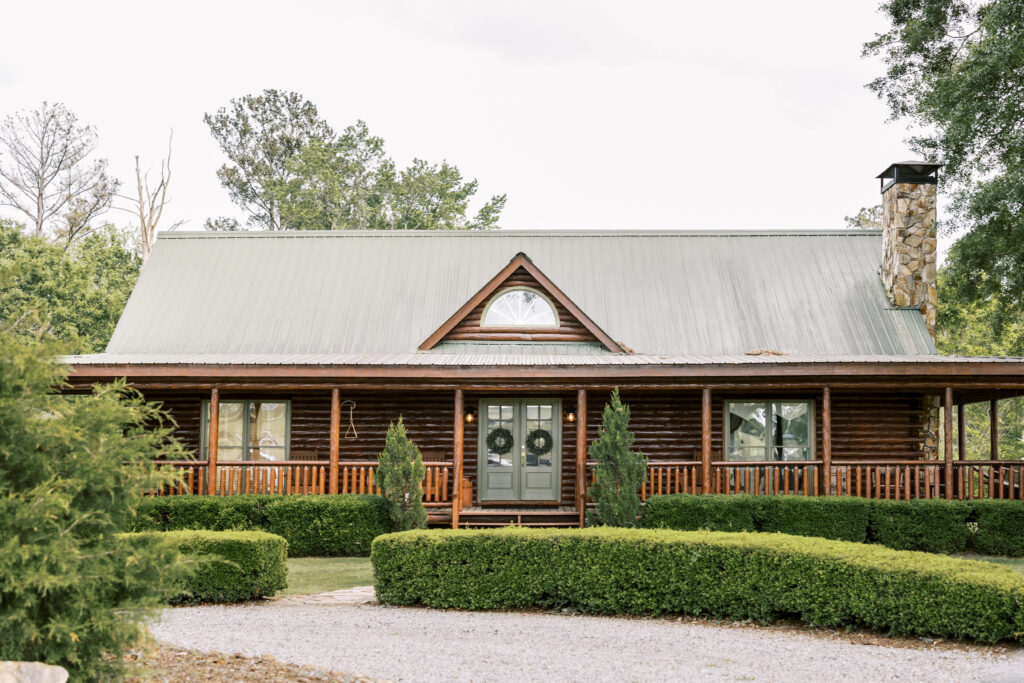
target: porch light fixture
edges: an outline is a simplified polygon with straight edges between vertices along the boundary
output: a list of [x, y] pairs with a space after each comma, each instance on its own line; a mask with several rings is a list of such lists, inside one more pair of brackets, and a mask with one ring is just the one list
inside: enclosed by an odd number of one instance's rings
[[464, 417], [466, 423], [473, 423], [475, 419], [474, 413], [472, 412], [466, 412], [465, 416]]
[[571, 411], [566, 414], [566, 421], [570, 423], [574, 423], [576, 420], [576, 413]]

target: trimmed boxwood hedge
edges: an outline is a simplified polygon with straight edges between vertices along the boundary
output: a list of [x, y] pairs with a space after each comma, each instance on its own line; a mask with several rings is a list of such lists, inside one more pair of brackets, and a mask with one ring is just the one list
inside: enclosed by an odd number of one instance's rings
[[379, 496], [351, 494], [326, 496], [280, 495], [197, 496], [171, 496], [147, 498], [139, 507], [134, 531], [193, 529], [224, 530], [261, 530], [281, 536], [288, 541], [288, 551], [291, 556], [365, 556], [369, 554], [371, 541], [377, 536], [394, 530], [383, 499]]
[[854, 543], [778, 534], [619, 529], [552, 530], [509, 528], [497, 530], [442, 530], [401, 532], [378, 537], [371, 546], [378, 601], [385, 604], [467, 609], [507, 609], [569, 607], [600, 614], [685, 614], [760, 621], [794, 617], [809, 623], [831, 627], [859, 626], [900, 634], [997, 642], [1024, 633], [1024, 577], [997, 565]]
[[677, 495], [649, 497], [643, 513], [642, 527], [683, 530], [742, 531], [774, 532], [877, 544], [900, 550], [916, 550], [940, 553], [952, 553], [972, 549], [982, 553], [1006, 555], [1024, 555], [1024, 502], [992, 500], [974, 501], [921, 500], [893, 501], [848, 497], [709, 495]]
[[171, 598], [170, 603], [232, 603], [268, 597], [287, 586], [287, 541], [279, 536], [260, 531], [230, 531], [180, 530], [179, 531], [131, 533], [123, 535], [137, 543], [153, 539], [173, 543], [182, 554], [198, 558], [185, 578], [181, 593]]

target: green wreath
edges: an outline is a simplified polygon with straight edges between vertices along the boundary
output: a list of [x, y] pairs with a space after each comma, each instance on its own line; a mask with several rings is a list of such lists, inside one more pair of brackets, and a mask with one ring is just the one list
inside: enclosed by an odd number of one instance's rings
[[547, 454], [552, 450], [554, 442], [552, 434], [548, 431], [544, 429], [537, 429], [529, 433], [524, 443], [528, 453], [534, 456], [539, 456]]
[[486, 438], [486, 444], [489, 451], [499, 456], [509, 453], [512, 449], [514, 442], [513, 436], [509, 430], [504, 428], [498, 427], [491, 431]]

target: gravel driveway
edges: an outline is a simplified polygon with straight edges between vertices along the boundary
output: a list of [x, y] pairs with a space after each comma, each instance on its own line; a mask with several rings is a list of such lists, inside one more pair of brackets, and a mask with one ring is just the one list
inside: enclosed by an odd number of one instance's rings
[[925, 650], [862, 644], [778, 629], [733, 628], [662, 619], [631, 619], [536, 613], [474, 613], [386, 607], [369, 604], [300, 604], [286, 601], [261, 605], [215, 606], [168, 609], [151, 629], [159, 641], [203, 651], [216, 650], [253, 656], [268, 653], [280, 660], [395, 681], [630, 681], [675, 679], [692, 680], [807, 681], [823, 680], [1024, 681], [1024, 650], [997, 655], [984, 648], [969, 650], [934, 648]]

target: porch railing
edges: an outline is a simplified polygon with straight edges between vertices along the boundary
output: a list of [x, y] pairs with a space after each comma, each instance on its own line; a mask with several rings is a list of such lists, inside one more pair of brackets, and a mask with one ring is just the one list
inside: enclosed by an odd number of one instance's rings
[[[215, 495], [262, 494], [297, 495], [329, 493], [330, 465], [326, 460], [291, 461], [221, 461], [217, 463]], [[179, 471], [181, 478], [177, 483], [153, 494], [156, 495], [203, 495], [209, 493], [209, 462], [204, 460], [185, 460], [181, 461], [157, 461], [157, 467], [170, 467]], [[431, 461], [425, 462], [426, 472], [423, 484], [425, 507], [450, 507], [453, 493], [453, 461]], [[338, 465], [338, 493], [381, 493], [376, 480], [377, 461], [340, 461]]]
[[[831, 495], [893, 500], [945, 498], [944, 462], [915, 460], [897, 461], [843, 460], [830, 466]], [[819, 460], [805, 461], [772, 461], [766, 462], [712, 461], [709, 493], [726, 494], [824, 496], [824, 463]], [[985, 499], [1024, 500], [1024, 461], [954, 461], [952, 498], [962, 500]], [[648, 480], [641, 490], [641, 498], [680, 493], [703, 494], [702, 464], [698, 461], [682, 460], [653, 460], [648, 462]], [[593, 461], [587, 461], [588, 486], [596, 480]]]
[[[897, 500], [945, 498], [944, 461], [844, 461], [831, 463], [830, 474], [832, 495]], [[764, 495], [824, 495], [823, 462], [814, 460], [758, 462], [715, 461], [711, 462], [710, 493]], [[329, 462], [318, 460], [303, 461], [219, 461], [214, 495], [251, 494], [305, 495], [329, 493]], [[1024, 500], [1024, 461], [958, 461], [952, 462], [953, 476], [952, 498], [963, 500], [986, 499]], [[648, 463], [648, 480], [641, 490], [641, 498], [680, 493], [703, 494], [702, 463], [689, 460], [653, 460]], [[154, 495], [203, 495], [209, 493], [208, 462], [204, 460], [158, 461], [157, 466], [175, 468], [180, 474], [179, 481]], [[423, 483], [425, 507], [450, 507], [454, 494], [454, 463], [450, 461], [428, 461]], [[338, 465], [338, 493], [379, 493], [375, 461], [340, 461]], [[594, 462], [587, 461], [587, 481], [594, 483]]]

